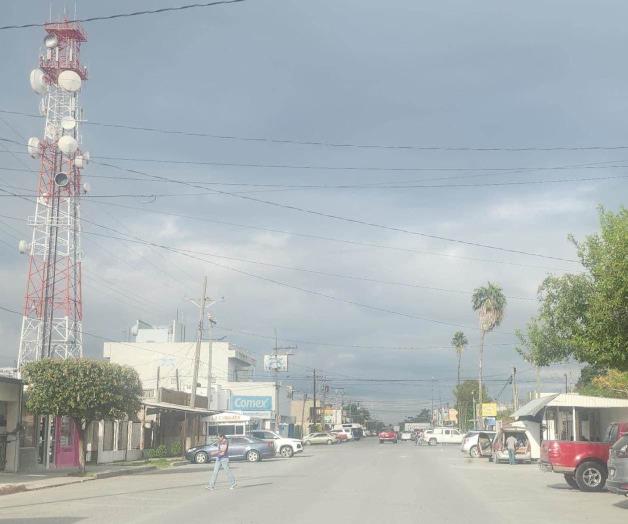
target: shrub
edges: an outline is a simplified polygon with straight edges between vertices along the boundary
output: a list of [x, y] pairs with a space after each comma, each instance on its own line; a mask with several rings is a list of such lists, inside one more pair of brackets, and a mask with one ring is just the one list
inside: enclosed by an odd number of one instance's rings
[[156, 448], [148, 449], [144, 449], [144, 454], [146, 458], [162, 458], [168, 456], [168, 450], [165, 445], [161, 445]]
[[176, 441], [171, 444], [170, 449], [170, 456], [178, 456], [182, 455], [183, 449], [183, 447], [180, 441]]

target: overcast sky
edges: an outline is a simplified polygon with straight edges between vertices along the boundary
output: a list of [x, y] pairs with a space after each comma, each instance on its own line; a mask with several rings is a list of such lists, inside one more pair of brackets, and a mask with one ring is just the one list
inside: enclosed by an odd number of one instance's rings
[[[331, 390], [344, 386], [345, 398], [362, 400], [390, 423], [417, 412], [431, 402], [433, 376], [436, 402], [449, 402], [456, 375], [456, 357], [449, 345], [453, 332], [462, 328], [471, 343], [463, 358], [463, 376], [476, 377], [480, 330], [469, 299], [473, 289], [490, 281], [500, 284], [509, 298], [504, 323], [487, 337], [486, 374], [491, 395], [501, 392], [514, 364], [519, 368], [523, 396], [533, 385], [534, 371], [516, 355], [514, 331], [536, 312], [535, 291], [546, 274], [581, 270], [578, 264], [423, 237], [277, 206], [269, 202], [411, 231], [568, 259], [576, 258], [567, 234], [580, 238], [597, 230], [597, 205], [616, 210], [625, 200], [627, 186], [625, 176], [626, 149], [586, 149], [590, 146], [625, 146], [628, 116], [626, 2], [606, 1], [505, 2], [326, 0], [312, 2], [249, 0], [240, 4], [89, 23], [81, 60], [89, 67], [89, 80], [80, 97], [87, 121], [187, 131], [226, 136], [344, 144], [443, 146], [436, 150], [343, 147], [160, 134], [93, 125], [82, 127], [83, 145], [95, 160], [84, 172], [93, 197], [84, 199], [84, 330], [111, 340], [125, 340], [127, 329], [139, 318], [159, 326], [183, 314], [192, 333], [197, 310], [185, 298], [199, 296], [203, 274], [208, 276], [211, 296], [226, 298], [211, 309], [218, 323], [214, 332], [262, 357], [272, 346], [275, 327], [283, 344], [298, 344], [289, 376], [298, 390], [311, 392], [309, 374], [314, 366], [330, 379]], [[41, 28], [0, 31], [0, 109], [36, 114], [40, 98], [29, 88], [28, 75], [37, 64], [43, 33]], [[0, 306], [22, 309], [28, 259], [17, 253], [17, 240], [31, 237], [25, 218], [34, 212], [33, 204], [13, 197], [0, 199]], [[35, 189], [38, 165], [19, 145], [0, 144], [1, 187]], [[73, 14], [74, 2], [13, 0], [0, 5], [0, 25], [46, 21], [49, 12]], [[79, 18], [181, 4], [174, 0], [78, 2]], [[0, 113], [0, 137], [19, 141], [43, 134], [43, 120]], [[20, 317], [0, 311], [0, 366], [12, 365], [17, 356]], [[578, 371], [572, 365], [544, 371], [545, 390], [560, 390], [565, 370], [575, 383]], [[191, 257], [101, 235], [133, 237], [204, 254]], [[584, 150], [453, 151], [446, 148], [550, 148], [581, 145]], [[86, 355], [101, 356], [103, 340], [86, 336]], [[358, 382], [352, 379], [423, 379], [424, 383], [402, 384]], [[198, 164], [159, 163], [124, 159], [190, 161]], [[159, 181], [123, 168], [187, 183]], [[508, 387], [500, 399], [510, 401]]]

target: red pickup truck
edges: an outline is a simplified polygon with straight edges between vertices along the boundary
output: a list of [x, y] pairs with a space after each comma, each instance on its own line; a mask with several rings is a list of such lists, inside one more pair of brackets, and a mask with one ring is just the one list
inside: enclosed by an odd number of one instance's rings
[[550, 440], [541, 442], [540, 465], [542, 469], [563, 474], [566, 481], [571, 487], [585, 491], [601, 491], [604, 487], [607, 477], [607, 463], [611, 446], [622, 436], [628, 433], [628, 422], [610, 424], [604, 442], [574, 441], [564, 441]]
[[398, 444], [398, 437], [397, 432], [391, 429], [383, 429], [378, 435], [379, 439], [379, 443], [382, 444], [385, 442], [393, 442], [394, 444]]

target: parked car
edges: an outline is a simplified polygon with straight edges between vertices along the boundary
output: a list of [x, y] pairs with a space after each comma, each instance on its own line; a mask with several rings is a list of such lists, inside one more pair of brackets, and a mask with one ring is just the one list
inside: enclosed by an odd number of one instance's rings
[[624, 495], [628, 497], [628, 435], [625, 435], [614, 444], [611, 449], [609, 454], [607, 487], [611, 492]]
[[286, 458], [293, 457], [295, 453], [299, 453], [303, 451], [303, 446], [301, 441], [297, 439], [283, 437], [276, 433], [268, 430], [255, 430], [250, 431], [250, 435], [254, 437], [268, 442], [272, 442], [274, 445], [276, 453]]
[[509, 455], [506, 445], [506, 441], [510, 436], [514, 436], [517, 440], [515, 452], [515, 461], [521, 463], [530, 463], [532, 460], [530, 441], [526, 429], [518, 426], [504, 426], [495, 436], [492, 442], [492, 447], [491, 460], [496, 464], [509, 461]]
[[303, 445], [324, 444], [330, 445], [338, 442], [338, 441], [335, 435], [327, 432], [311, 433], [303, 438]]
[[474, 458], [491, 456], [492, 452], [492, 443], [497, 432], [489, 431], [485, 431], [473, 430], [464, 435], [460, 450], [462, 453], [467, 453]]
[[425, 431], [422, 438], [426, 442], [430, 445], [445, 444], [461, 444], [462, 442], [463, 436], [458, 429], [446, 427], [436, 427]]
[[354, 439], [354, 436], [351, 430], [351, 428], [337, 427], [330, 432], [337, 434], [341, 434], [345, 436], [341, 439], [344, 441], [350, 441]]
[[410, 432], [405, 432], [405, 431], [400, 434], [400, 440], [403, 441], [409, 441], [413, 440], [413, 434]]
[[[264, 459], [275, 457], [275, 450], [273, 444], [262, 440], [247, 436], [228, 436], [229, 446], [228, 454], [230, 460], [246, 460], [250, 462], [258, 462]], [[186, 451], [185, 458], [193, 463], [200, 464], [209, 462], [214, 454], [218, 452], [217, 440], [211, 443], [191, 448]]]
[[342, 430], [331, 430], [329, 433], [332, 435], [334, 435], [338, 443], [342, 443], [348, 441], [348, 435]]
[[607, 464], [610, 448], [624, 435], [628, 434], [628, 422], [612, 423], [607, 430], [605, 439], [601, 442], [579, 441], [560, 441], [554, 440], [544, 441], [541, 446], [541, 468], [547, 471], [551, 471], [563, 474], [566, 481], [571, 487], [585, 491], [600, 491], [604, 488], [608, 475]]
[[385, 429], [381, 431], [378, 436], [379, 438], [379, 443], [382, 444], [385, 442], [393, 442], [394, 444], [398, 444], [398, 436], [397, 432], [392, 429]]

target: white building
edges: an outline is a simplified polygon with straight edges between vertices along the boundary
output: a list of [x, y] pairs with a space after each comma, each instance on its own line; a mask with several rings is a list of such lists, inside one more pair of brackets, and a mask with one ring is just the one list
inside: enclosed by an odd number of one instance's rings
[[[211, 390], [209, 410], [236, 412], [251, 417], [251, 427], [274, 428], [275, 412], [279, 409], [283, 432], [288, 433], [294, 421], [290, 413], [291, 390], [281, 387], [277, 396], [273, 382], [253, 382], [256, 360], [250, 353], [225, 341], [204, 341], [201, 345], [197, 386], [197, 395], [207, 397], [208, 380], [211, 375]], [[184, 341], [183, 329], [176, 321], [166, 327], [156, 327], [138, 320], [131, 333], [135, 338], [135, 342], [105, 342], [102, 355], [112, 362], [130, 366], [138, 372], [143, 385], [145, 398], [154, 398], [160, 387], [187, 393], [191, 392], [196, 341]]]

